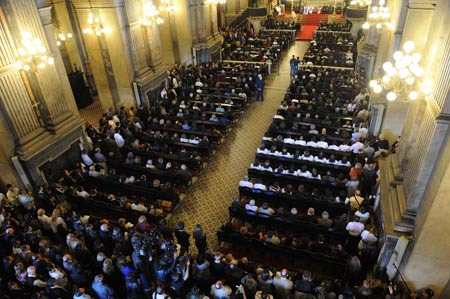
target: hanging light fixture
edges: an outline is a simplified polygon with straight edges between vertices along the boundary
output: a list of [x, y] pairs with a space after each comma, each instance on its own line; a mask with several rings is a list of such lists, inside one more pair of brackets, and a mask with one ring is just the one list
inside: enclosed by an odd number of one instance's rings
[[37, 38], [33, 39], [31, 32], [26, 32], [23, 36], [21, 43], [22, 47], [18, 48], [19, 59], [15, 63], [15, 67], [20, 70], [28, 71], [33, 70], [44, 69], [48, 65], [54, 64], [54, 59], [48, 52], [47, 48], [43, 44], [41, 40]]
[[176, 10], [176, 6], [173, 0], [161, 0], [161, 5], [159, 10], [162, 11], [172, 12]]
[[98, 36], [99, 36], [102, 34], [106, 33], [106, 31], [101, 22], [99, 17], [94, 17], [93, 13], [89, 13], [88, 16], [88, 27], [86, 27], [83, 31], [84, 34], [94, 34]]
[[150, 2], [147, 2], [143, 3], [143, 17], [139, 20], [142, 25], [145, 26], [151, 26], [155, 24], [159, 25], [165, 22], [164, 21], [159, 15], [160, 15], [160, 11], [154, 4], [149, 1]]
[[390, 21], [391, 15], [389, 8], [384, 5], [386, 4], [385, 0], [379, 0], [378, 5], [376, 5], [370, 6], [366, 20], [366, 21], [362, 26], [363, 29], [367, 30], [371, 27], [374, 26], [378, 29], [385, 27], [389, 29], [390, 29], [394, 28]]
[[[73, 38], [73, 34], [72, 33], [68, 33], [64, 34], [61, 29], [61, 26], [59, 22], [58, 17], [54, 8], [53, 13], [55, 21], [54, 22], [56, 30], [55, 35], [56, 42], [58, 47], [65, 43], [67, 41], [72, 39]], [[55, 6], [52, 0], [50, 4], [54, 7], [56, 7]]]
[[206, 2], [207, 4], [218, 5], [225, 4], [226, 2], [226, 0], [207, 0]]
[[353, 0], [350, 2], [350, 6], [354, 6], [363, 7], [369, 6], [373, 3], [372, 2], [371, 0]]
[[408, 41], [403, 44], [402, 51], [396, 51], [393, 55], [394, 62], [386, 61], [383, 65], [384, 74], [380, 80], [370, 80], [369, 85], [375, 93], [379, 94], [385, 91], [386, 93], [386, 99], [390, 101], [396, 101], [397, 99], [401, 101], [413, 101], [419, 98], [420, 95], [428, 96], [431, 92], [430, 82], [421, 80], [424, 74], [424, 70], [419, 64], [422, 58], [421, 53], [412, 53], [415, 48], [415, 44], [411, 41]]

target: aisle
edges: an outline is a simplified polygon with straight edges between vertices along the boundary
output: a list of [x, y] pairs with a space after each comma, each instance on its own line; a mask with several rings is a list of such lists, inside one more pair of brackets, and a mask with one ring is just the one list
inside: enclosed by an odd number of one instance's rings
[[209, 249], [215, 249], [217, 245], [216, 232], [220, 226], [228, 221], [228, 209], [233, 199], [238, 196], [238, 183], [247, 173], [247, 169], [254, 159], [256, 149], [260, 144], [263, 136], [271, 121], [276, 109], [279, 105], [289, 84], [289, 60], [293, 55], [302, 57], [310, 43], [297, 41], [284, 56], [279, 70], [275, 69], [273, 75], [266, 80], [265, 101], [252, 103], [236, 126], [228, 136], [210, 161], [200, 177], [177, 208], [170, 222], [175, 225], [178, 221], [184, 221], [186, 229], [191, 234], [195, 224], [200, 223], [207, 234]]

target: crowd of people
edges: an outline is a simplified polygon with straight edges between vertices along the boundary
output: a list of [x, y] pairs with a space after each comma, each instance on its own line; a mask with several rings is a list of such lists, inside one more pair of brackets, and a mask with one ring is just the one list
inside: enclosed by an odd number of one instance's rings
[[[86, 125], [87, 144], [81, 151], [80, 159], [65, 170], [62, 177], [32, 193], [8, 184], [6, 193], [0, 195], [0, 298], [98, 299], [131, 298], [173, 299], [236, 298], [274, 299], [296, 298], [403, 298], [405, 293], [401, 285], [390, 282], [384, 269], [378, 269], [370, 280], [365, 276], [374, 264], [377, 251], [377, 232], [373, 217], [374, 187], [378, 174], [376, 160], [390, 152], [389, 143], [381, 136], [371, 139], [367, 132], [370, 98], [361, 75], [348, 71], [298, 67], [292, 72], [292, 81], [249, 171], [249, 175], [240, 182], [240, 197], [232, 203], [230, 211], [233, 220], [221, 227], [222, 238], [238, 237], [236, 246], [253, 246], [255, 240], [263, 249], [268, 244], [284, 249], [293, 249], [295, 260], [310, 259], [321, 266], [345, 267], [345, 275], [328, 275], [324, 269], [312, 270], [308, 261], [303, 264], [307, 270], [290, 268], [270, 259], [257, 264], [259, 251], [235, 256], [212, 251], [200, 224], [187, 228], [182, 221], [171, 227], [164, 216], [179, 202], [179, 193], [187, 191], [193, 176], [199, 175], [203, 164], [251, 99], [263, 100], [265, 67], [242, 63], [213, 63], [196, 66], [177, 65], [170, 69], [158, 95], [151, 99], [150, 110], [142, 106], [106, 112], [99, 120], [98, 126]], [[270, 34], [253, 37], [251, 32], [229, 29], [225, 42], [241, 46], [252, 44], [284, 47], [287, 36]], [[430, 298], [434, 295], [430, 288], [417, 293], [417, 298]]]

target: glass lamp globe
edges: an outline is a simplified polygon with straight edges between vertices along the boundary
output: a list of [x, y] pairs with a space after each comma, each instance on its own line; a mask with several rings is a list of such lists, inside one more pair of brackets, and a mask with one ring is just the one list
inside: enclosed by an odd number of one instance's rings
[[409, 53], [413, 51], [415, 47], [415, 43], [412, 41], [408, 41], [403, 44], [403, 50], [407, 53]]
[[404, 55], [403, 56], [403, 52], [399, 51], [396, 51], [393, 55], [394, 60], [398, 61], [401, 60]]
[[410, 100], [416, 100], [418, 97], [418, 92], [414, 91], [411, 91], [408, 96]]
[[382, 87], [379, 85], [375, 85], [377, 86], [373, 87], [373, 91], [378, 94], [379, 93], [383, 92], [382, 91]]
[[397, 96], [395, 92], [391, 91], [392, 92], [387, 93], [386, 97], [388, 101], [395, 101], [397, 98]]

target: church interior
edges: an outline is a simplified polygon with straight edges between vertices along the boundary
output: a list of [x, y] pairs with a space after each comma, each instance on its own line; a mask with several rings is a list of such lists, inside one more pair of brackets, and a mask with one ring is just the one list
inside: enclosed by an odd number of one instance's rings
[[446, 202], [450, 195], [450, 0], [14, 0], [0, 0], [0, 257], [0, 298], [182, 298], [317, 299], [350, 298], [450, 298], [450, 210]]

